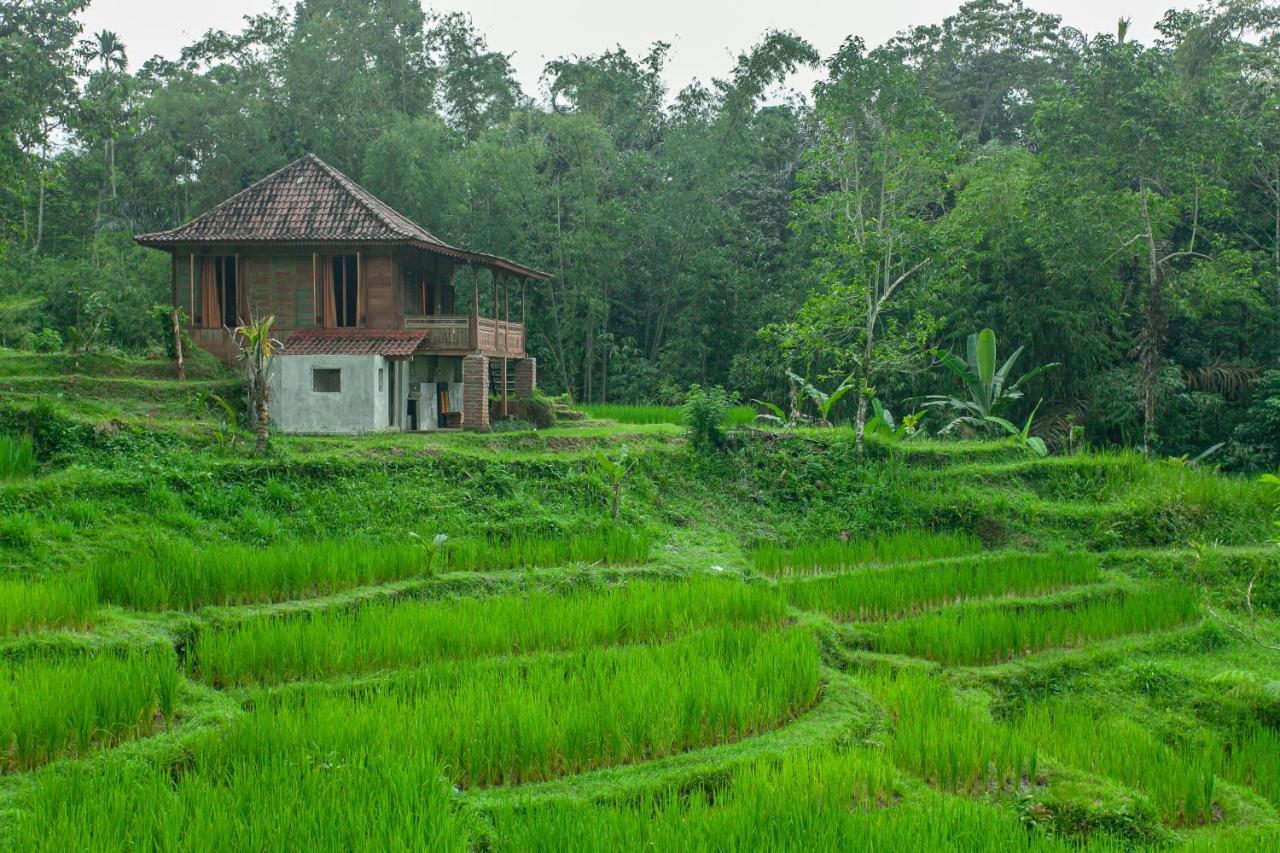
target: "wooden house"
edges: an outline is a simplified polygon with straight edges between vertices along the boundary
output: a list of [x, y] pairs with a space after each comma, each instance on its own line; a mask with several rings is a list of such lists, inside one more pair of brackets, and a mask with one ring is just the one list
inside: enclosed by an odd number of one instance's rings
[[[139, 244], [168, 251], [172, 257], [171, 297], [186, 319], [185, 330], [193, 342], [229, 363], [236, 357], [234, 327], [250, 318], [273, 314], [283, 349], [272, 370], [272, 415], [278, 429], [287, 432], [345, 433], [446, 428], [489, 429], [491, 385], [495, 385], [504, 411], [509, 391], [527, 399], [536, 385], [536, 362], [526, 354], [525, 301], [527, 282], [547, 279], [547, 274], [503, 258], [452, 246], [406, 218], [316, 156], [308, 153], [178, 228], [134, 237]], [[454, 276], [465, 269], [471, 281], [469, 304], [457, 305]]]

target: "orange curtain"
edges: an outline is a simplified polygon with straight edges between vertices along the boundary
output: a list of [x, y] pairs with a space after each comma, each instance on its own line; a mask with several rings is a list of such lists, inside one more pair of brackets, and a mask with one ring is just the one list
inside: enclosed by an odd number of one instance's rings
[[332, 256], [321, 256], [320, 260], [321, 266], [321, 292], [322, 304], [321, 325], [325, 328], [336, 328], [336, 310]]
[[222, 326], [222, 308], [217, 285], [215, 258], [211, 256], [204, 256], [201, 260], [201, 293], [202, 325], [207, 328], [217, 328]]

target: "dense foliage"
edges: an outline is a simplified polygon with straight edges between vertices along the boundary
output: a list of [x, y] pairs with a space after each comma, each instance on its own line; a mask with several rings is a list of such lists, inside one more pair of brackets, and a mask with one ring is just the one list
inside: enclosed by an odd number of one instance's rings
[[[989, 326], [1012, 348], [1026, 346], [1025, 365], [1062, 364], [1035, 382], [1009, 419], [1020, 424], [1041, 397], [1037, 431], [1058, 447], [1080, 426], [1090, 442], [1136, 445], [1177, 457], [1226, 441], [1218, 459], [1248, 469], [1277, 462], [1274, 404], [1280, 320], [1280, 12], [1262, 0], [1231, 0], [1165, 15], [1150, 46], [1116, 33], [1090, 37], [1015, 0], [972, 0], [940, 24], [919, 27], [871, 50], [854, 36], [824, 62], [800, 36], [770, 31], [721, 78], [669, 93], [662, 84], [666, 43], [636, 57], [621, 49], [547, 62], [542, 101], [520, 90], [501, 46], [489, 46], [465, 15], [425, 12], [416, 0], [304, 0], [246, 20], [241, 32], [213, 32], [129, 71], [125, 46], [111, 33], [83, 34], [75, 17], [88, 0], [2, 0], [0, 13], [0, 343], [45, 350], [106, 344], [137, 351], [164, 339], [163, 321], [150, 308], [166, 296], [165, 257], [133, 246], [129, 235], [182, 222], [305, 151], [315, 152], [436, 233], [550, 270], [554, 278], [534, 291], [531, 343], [544, 385], [588, 402], [667, 402], [691, 382], [785, 404], [788, 368], [819, 384], [851, 376], [839, 418], [862, 421], [872, 398], [906, 412], [917, 397], [960, 390], [938, 366], [937, 353], [962, 351], [967, 334]], [[821, 79], [809, 96], [778, 94], [789, 72], [821, 62]]]

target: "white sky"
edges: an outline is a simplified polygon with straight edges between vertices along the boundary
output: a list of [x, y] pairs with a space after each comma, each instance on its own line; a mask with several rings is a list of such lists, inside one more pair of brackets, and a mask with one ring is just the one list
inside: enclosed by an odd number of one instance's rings
[[[693, 79], [707, 80], [728, 73], [737, 54], [755, 44], [767, 28], [791, 29], [814, 44], [824, 56], [831, 54], [849, 34], [857, 34], [873, 47], [906, 27], [939, 22], [960, 7], [960, 0], [736, 0], [649, 0], [645, 2], [602, 0], [444, 0], [427, 6], [438, 11], [468, 11], [493, 48], [509, 53], [525, 93], [539, 95], [539, 78], [545, 62], [562, 56], [594, 54], [620, 45], [639, 57], [653, 41], [664, 40], [673, 44], [665, 80], [672, 95]], [[272, 0], [94, 0], [82, 17], [86, 33], [113, 29], [126, 45], [132, 68], [156, 53], [170, 58], [209, 29], [240, 30], [243, 16], [269, 10]], [[1061, 15], [1065, 23], [1089, 34], [1114, 31], [1119, 16], [1131, 17], [1130, 38], [1150, 42], [1154, 24], [1169, 7], [1193, 5], [1190, 0], [1029, 0], [1028, 7]], [[791, 81], [797, 87], [807, 90], [812, 74]]]

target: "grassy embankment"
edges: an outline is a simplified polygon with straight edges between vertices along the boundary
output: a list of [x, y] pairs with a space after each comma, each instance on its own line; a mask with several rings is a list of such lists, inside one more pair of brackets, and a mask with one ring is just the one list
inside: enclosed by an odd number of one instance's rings
[[[0, 482], [0, 739], [0, 842], [28, 849], [421, 846], [443, 849], [796, 848], [975, 849], [1125, 848], [1268, 849], [1280, 828], [1280, 659], [1208, 615], [1206, 604], [1271, 643], [1280, 635], [1280, 550], [1265, 542], [1277, 496], [1256, 484], [1120, 452], [1034, 459], [1003, 443], [876, 444], [859, 460], [847, 429], [735, 434], [723, 454], [698, 457], [666, 409], [627, 408], [577, 426], [496, 435], [282, 437], [266, 459], [220, 441], [201, 395], [233, 381], [204, 362], [186, 386], [167, 379], [166, 364], [116, 357], [0, 355], [0, 435], [31, 435], [35, 464]], [[625, 443], [636, 460], [616, 522], [595, 456]]]

